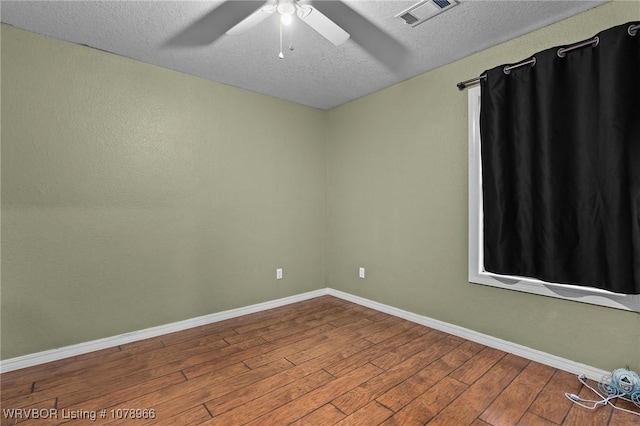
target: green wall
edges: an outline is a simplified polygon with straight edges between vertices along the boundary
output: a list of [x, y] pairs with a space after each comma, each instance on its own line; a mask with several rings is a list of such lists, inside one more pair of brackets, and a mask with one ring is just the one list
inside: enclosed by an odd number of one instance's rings
[[[607, 370], [626, 365], [640, 371], [640, 314], [467, 283], [468, 148], [467, 93], [458, 91], [456, 83], [473, 77], [499, 64], [516, 62], [546, 48], [582, 40], [608, 27], [640, 18], [640, 2], [614, 2], [487, 50], [335, 109], [328, 113], [328, 286], [337, 289]], [[358, 266], [366, 267], [366, 280], [358, 279]]]
[[[640, 18], [639, 2], [615, 1], [327, 112], [308, 108], [97, 51], [2, 26], [2, 270], [1, 317], [2, 359], [128, 332], [287, 296], [327, 286], [607, 370], [626, 365], [640, 371], [640, 314], [467, 283], [467, 96], [454, 85], [498, 64], [515, 62], [550, 46], [581, 40], [613, 25]], [[275, 281], [276, 267], [284, 267], [285, 280]], [[359, 266], [368, 268], [365, 281], [356, 277]]]
[[[156, 67], [92, 49], [43, 37], [2, 25], [2, 279], [1, 330], [3, 359], [124, 333], [297, 294], [325, 287], [326, 131], [324, 112]], [[284, 280], [275, 280], [275, 268], [284, 267]]]

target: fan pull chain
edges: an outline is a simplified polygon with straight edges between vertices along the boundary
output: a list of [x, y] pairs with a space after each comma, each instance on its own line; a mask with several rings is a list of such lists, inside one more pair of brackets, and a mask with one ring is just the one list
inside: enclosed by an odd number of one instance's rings
[[291, 24], [288, 26], [289, 38], [289, 50], [292, 51], [294, 50], [293, 41], [293, 24]]
[[283, 25], [281, 21], [280, 23], [280, 51], [278, 56], [280, 59], [284, 59], [284, 55], [282, 50], [282, 46], [283, 42], [282, 39], [283, 39], [282, 35]]

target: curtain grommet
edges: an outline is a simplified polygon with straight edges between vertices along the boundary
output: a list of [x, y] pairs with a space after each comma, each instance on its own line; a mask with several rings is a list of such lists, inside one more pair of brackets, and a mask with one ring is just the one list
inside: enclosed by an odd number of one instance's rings
[[630, 36], [634, 36], [638, 33], [638, 29], [640, 29], [640, 25], [631, 25], [628, 27], [628, 31], [627, 31]]

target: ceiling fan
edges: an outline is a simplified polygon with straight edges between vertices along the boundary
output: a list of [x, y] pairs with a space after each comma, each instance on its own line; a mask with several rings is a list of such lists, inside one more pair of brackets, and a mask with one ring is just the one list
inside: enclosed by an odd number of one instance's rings
[[208, 46], [224, 35], [240, 34], [252, 28], [265, 19], [277, 13], [280, 17], [280, 22], [297, 17], [335, 45], [339, 45], [350, 39], [361, 48], [370, 54], [391, 70], [400, 69], [407, 57], [408, 51], [405, 47], [374, 24], [345, 4], [345, 0], [339, 1], [319, 1], [311, 5], [309, 0], [268, 0], [265, 4], [265, 0], [225, 0], [217, 7], [204, 15], [167, 41], [165, 45], [169, 47], [185, 47]]
[[347, 32], [335, 23], [325, 15], [309, 4], [302, 3], [298, 0], [277, 0], [273, 1], [268, 1], [265, 5], [254, 12], [227, 31], [226, 34], [231, 35], [242, 34], [275, 13], [279, 14], [281, 24], [286, 26], [290, 24], [295, 15], [325, 38], [337, 46], [345, 42], [351, 36]]

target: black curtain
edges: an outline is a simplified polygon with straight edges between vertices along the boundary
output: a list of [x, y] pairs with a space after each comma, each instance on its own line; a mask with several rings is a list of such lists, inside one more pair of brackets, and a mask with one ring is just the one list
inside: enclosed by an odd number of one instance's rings
[[535, 64], [518, 67], [506, 75], [502, 66], [486, 71], [487, 78], [481, 82], [481, 109], [480, 113], [484, 226], [484, 267], [488, 272], [537, 278], [545, 281], [593, 287], [625, 294], [640, 294], [640, 30], [633, 36], [628, 31], [633, 21], [598, 33], [599, 44], [568, 51], [564, 57], [558, 57], [558, 47], [535, 54]]

